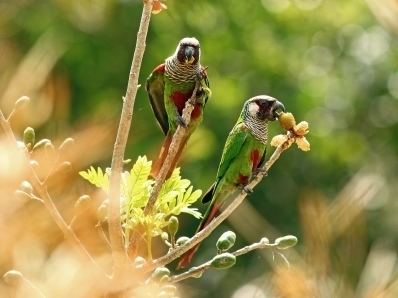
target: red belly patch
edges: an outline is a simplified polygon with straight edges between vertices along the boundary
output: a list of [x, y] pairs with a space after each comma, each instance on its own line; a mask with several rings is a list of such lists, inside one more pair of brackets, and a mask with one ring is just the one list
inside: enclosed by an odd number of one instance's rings
[[[176, 91], [172, 93], [171, 98], [177, 109], [180, 115], [182, 115], [182, 112], [185, 106], [186, 101], [189, 100], [192, 95], [193, 90], [189, 91], [190, 92], [185, 93], [178, 91]], [[195, 106], [191, 114], [192, 119], [194, 119], [198, 118], [201, 114], [201, 109], [200, 105], [195, 105]]]
[[251, 153], [250, 158], [252, 162], [252, 171], [256, 170], [257, 169], [260, 162], [260, 154], [259, 150], [253, 150]]
[[248, 176], [239, 174], [238, 180], [238, 184], [241, 185], [247, 185], [249, 182], [249, 178]]

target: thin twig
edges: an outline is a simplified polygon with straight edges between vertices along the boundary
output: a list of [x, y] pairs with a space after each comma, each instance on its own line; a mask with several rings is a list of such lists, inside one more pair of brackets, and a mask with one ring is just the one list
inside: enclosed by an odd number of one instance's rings
[[[183, 245], [169, 251], [169, 253], [155, 260], [144, 268], [145, 271], [151, 271], [153, 268], [165, 266], [179, 257], [209, 236], [213, 230], [225, 220], [242, 202], [245, 198], [247, 194], [243, 189], [242, 191], [236, 192], [232, 195], [233, 199], [226, 209], [207, 226], [202, 230], [193, 236], [188, 242]], [[249, 188], [253, 189], [263, 178], [265, 174], [269, 171], [272, 166], [279, 158], [283, 151], [287, 149], [290, 141], [295, 137], [291, 132], [287, 132], [288, 139], [276, 148], [272, 155], [260, 170], [258, 174], [254, 178], [248, 185]]]
[[[210, 268], [212, 263], [212, 260], [210, 260], [197, 267], [193, 267], [187, 271], [180, 274], [176, 275], [170, 277], [170, 282], [175, 283], [188, 278], [200, 276], [203, 272]], [[277, 245], [273, 243], [270, 243], [262, 239], [259, 242], [246, 246], [231, 253], [232, 254], [237, 257], [238, 256], [249, 253], [250, 252], [257, 249], [262, 249], [267, 248], [274, 247]]]
[[113, 152], [112, 159], [109, 194], [109, 214], [108, 218], [110, 241], [112, 250], [112, 254], [114, 262], [114, 277], [117, 278], [126, 264], [127, 256], [124, 248], [120, 212], [120, 199], [121, 175], [125, 150], [130, 128], [135, 100], [138, 88], [138, 79], [146, 44], [146, 40], [151, 14], [153, 0], [146, 0], [144, 3], [139, 29], [137, 35], [136, 45], [133, 58], [128, 81], [126, 93], [123, 99], [123, 105], [117, 134]]
[[[39, 195], [41, 201], [47, 209], [51, 216], [54, 220], [63, 233], [65, 239], [75, 247], [77, 251], [91, 263], [96, 268], [105, 276], [107, 276], [103, 269], [99, 266], [87, 250], [73, 231], [68, 225], [60, 214], [46, 188], [45, 184], [42, 184], [33, 167], [29, 162], [30, 157], [27, 151], [26, 153], [26, 162], [29, 173], [32, 179], [31, 180], [32, 185]], [[0, 122], [3, 129], [7, 137], [14, 146], [16, 146], [17, 142], [13, 132], [9, 123], [4, 116], [4, 115], [0, 109]]]
[[[152, 210], [156, 202], [159, 193], [169, 171], [171, 166], [172, 162], [175, 158], [182, 141], [188, 132], [187, 129], [180, 125], [179, 125], [173, 136], [168, 152], [163, 164], [157, 177], [149, 199], [147, 205], [145, 206], [144, 213], [149, 214]], [[196, 95], [200, 85], [200, 81], [197, 79], [194, 89], [190, 98], [186, 103], [182, 114], [182, 118], [187, 126], [187, 128], [189, 124], [191, 119], [191, 114], [195, 106], [196, 100]]]

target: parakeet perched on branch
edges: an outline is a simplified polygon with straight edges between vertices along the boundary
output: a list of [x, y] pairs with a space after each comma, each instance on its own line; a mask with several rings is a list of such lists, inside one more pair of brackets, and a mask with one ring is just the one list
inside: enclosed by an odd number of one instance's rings
[[151, 175], [156, 178], [164, 161], [167, 156], [172, 137], [178, 125], [186, 126], [182, 118], [182, 112], [185, 106], [186, 101], [191, 97], [197, 80], [200, 80], [200, 87], [197, 92], [197, 102], [191, 114], [191, 120], [187, 128], [187, 133], [179, 148], [168, 175], [170, 176], [177, 163], [186, 144], [190, 136], [203, 120], [203, 110], [210, 95], [209, 84], [205, 68], [200, 65], [200, 46], [199, 41], [195, 38], [183, 38], [179, 43], [174, 54], [166, 59], [164, 63], [156, 67], [148, 78], [146, 85], [146, 89], [148, 93], [151, 106], [159, 124], [166, 136], [160, 153], [157, 160], [153, 165]]
[[[221, 208], [232, 194], [237, 190], [243, 188], [248, 191], [245, 187], [251, 180], [252, 176], [256, 174], [264, 160], [268, 135], [268, 122], [274, 120], [278, 117], [278, 113], [285, 110], [283, 104], [270, 96], [261, 95], [252, 98], [246, 101], [237, 122], [230, 133], [226, 141], [223, 151], [215, 182], [203, 197], [202, 202], [205, 203], [211, 201], [210, 205], [207, 210], [196, 232], [198, 232], [208, 225], [219, 213]], [[200, 245], [197, 245], [182, 256], [177, 268], [185, 268], [189, 263]]]

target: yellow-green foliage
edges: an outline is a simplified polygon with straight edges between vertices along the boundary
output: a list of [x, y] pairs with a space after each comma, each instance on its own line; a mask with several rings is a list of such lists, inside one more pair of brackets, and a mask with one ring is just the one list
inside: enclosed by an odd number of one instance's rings
[[[154, 182], [149, 176], [151, 171], [152, 161], [148, 161], [146, 156], [138, 157], [130, 172], [126, 171], [122, 173], [121, 195], [122, 207], [121, 213], [122, 213], [123, 226], [126, 231], [126, 233], [138, 225], [143, 226], [145, 231], [150, 231], [152, 236], [159, 235], [168, 223], [168, 218], [172, 215], [178, 215], [182, 213], [190, 214], [197, 218], [201, 218], [201, 213], [195, 208], [189, 207], [201, 197], [202, 191], [198, 189], [194, 191], [190, 181], [186, 179], [182, 179], [180, 175], [180, 169], [176, 168], [173, 172], [170, 178], [166, 180], [161, 189], [152, 214], [144, 215], [144, 208], [149, 198]], [[109, 186], [109, 171], [105, 171], [91, 167], [86, 171], [81, 171], [79, 174], [85, 179], [94, 185], [107, 191]]]

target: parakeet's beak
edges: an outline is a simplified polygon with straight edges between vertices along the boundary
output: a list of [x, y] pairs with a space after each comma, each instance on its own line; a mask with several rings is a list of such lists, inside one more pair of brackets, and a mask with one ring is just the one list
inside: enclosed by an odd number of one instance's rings
[[185, 57], [184, 62], [187, 64], [193, 64], [193, 63], [195, 60], [194, 54], [195, 50], [193, 47], [189, 46], [188, 45], [185, 49]]
[[286, 111], [284, 106], [281, 102], [277, 101], [275, 101], [271, 108], [271, 113], [274, 118], [273, 120], [277, 119], [281, 113]]

